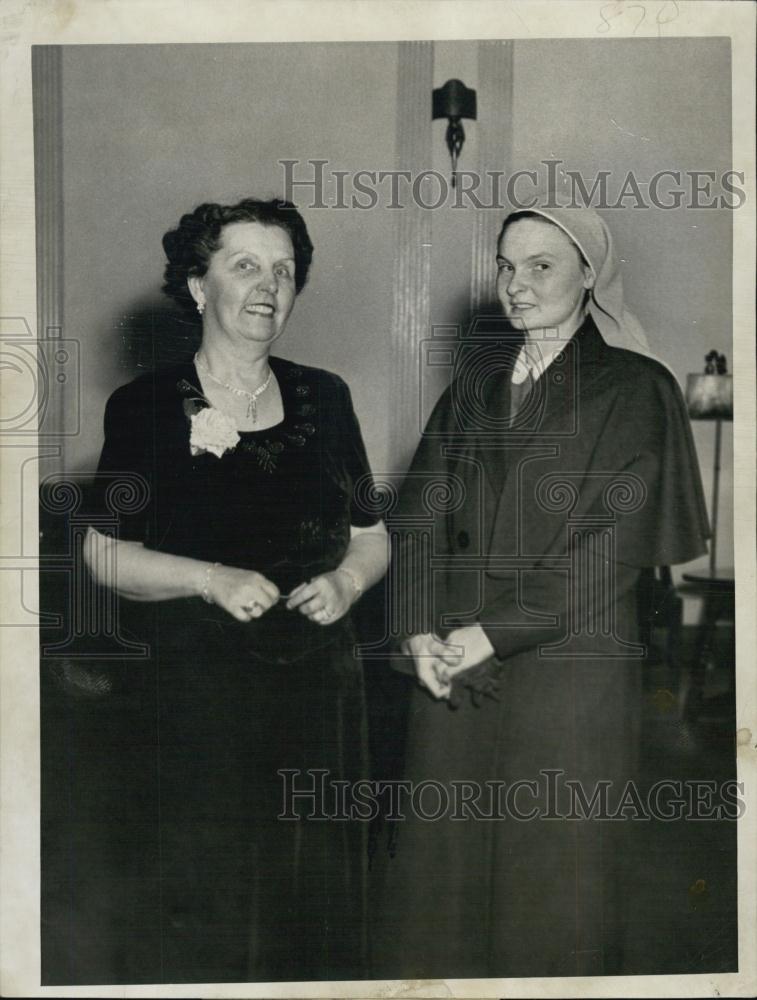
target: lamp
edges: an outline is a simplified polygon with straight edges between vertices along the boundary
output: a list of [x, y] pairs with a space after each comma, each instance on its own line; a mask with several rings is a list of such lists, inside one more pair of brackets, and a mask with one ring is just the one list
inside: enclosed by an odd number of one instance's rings
[[717, 545], [717, 532], [722, 422], [733, 420], [733, 387], [732, 376], [727, 373], [726, 356], [713, 350], [705, 358], [706, 367], [703, 374], [694, 373], [687, 376], [686, 398], [690, 419], [715, 420], [715, 442], [711, 515], [712, 527], [709, 570], [711, 579], [716, 577]]
[[457, 162], [465, 140], [465, 135], [461, 119], [477, 120], [476, 91], [468, 88], [459, 79], [450, 79], [441, 88], [433, 89], [432, 120], [447, 118], [446, 142], [452, 162], [452, 187], [456, 186]]

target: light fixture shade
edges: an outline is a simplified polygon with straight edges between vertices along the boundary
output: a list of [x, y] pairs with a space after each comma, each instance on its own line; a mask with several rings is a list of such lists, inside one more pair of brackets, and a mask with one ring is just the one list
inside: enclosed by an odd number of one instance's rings
[[732, 376], [728, 374], [702, 374], [694, 373], [687, 376], [686, 398], [689, 415], [692, 419], [713, 420], [717, 419], [729, 421], [733, 419], [733, 383]]
[[475, 120], [477, 115], [476, 91], [468, 88], [459, 79], [450, 79], [442, 87], [433, 90], [433, 119], [446, 118], [464, 118]]

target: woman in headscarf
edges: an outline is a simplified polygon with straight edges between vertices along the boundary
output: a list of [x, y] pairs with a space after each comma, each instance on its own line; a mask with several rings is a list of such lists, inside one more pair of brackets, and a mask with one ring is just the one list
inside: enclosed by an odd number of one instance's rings
[[[513, 332], [472, 343], [430, 419], [401, 496], [399, 515], [434, 517], [428, 560], [405, 596], [405, 651], [420, 683], [410, 708], [406, 776], [411, 783], [396, 831], [396, 855], [387, 861], [376, 933], [381, 975], [444, 978], [608, 974], [622, 970], [622, 909], [619, 893], [626, 822], [637, 808], [634, 796], [641, 677], [646, 651], [637, 641], [636, 584], [644, 568], [687, 562], [705, 552], [708, 529], [697, 463], [680, 390], [669, 370], [648, 355], [646, 336], [624, 305], [620, 272], [607, 225], [592, 209], [536, 208], [507, 215], [497, 246], [497, 294]], [[410, 529], [400, 543], [394, 569], [400, 579], [421, 548]], [[444, 501], [431, 509], [432, 483], [444, 486]]]

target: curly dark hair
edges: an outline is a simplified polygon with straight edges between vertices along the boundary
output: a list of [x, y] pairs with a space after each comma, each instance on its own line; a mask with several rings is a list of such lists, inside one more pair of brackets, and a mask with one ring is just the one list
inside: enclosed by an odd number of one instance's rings
[[240, 222], [256, 222], [266, 226], [277, 226], [286, 231], [292, 241], [295, 257], [295, 287], [298, 294], [306, 283], [314, 249], [304, 220], [292, 202], [276, 199], [266, 201], [247, 197], [232, 207], [213, 203], [204, 203], [182, 217], [177, 228], [169, 231], [163, 236], [162, 243], [167, 259], [162, 290], [183, 308], [193, 310], [195, 305], [186, 281], [191, 276], [201, 276], [206, 274], [211, 256], [219, 249], [223, 229], [230, 224]]

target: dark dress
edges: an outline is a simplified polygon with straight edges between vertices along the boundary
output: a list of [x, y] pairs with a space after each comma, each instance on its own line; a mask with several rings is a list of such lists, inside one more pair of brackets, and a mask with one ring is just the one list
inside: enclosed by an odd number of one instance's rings
[[[388, 977], [433, 978], [592, 975], [617, 973], [622, 970], [624, 822], [559, 818], [572, 813], [567, 781], [579, 781], [589, 800], [599, 781], [612, 782], [607, 813], [616, 811], [626, 783], [637, 778], [638, 727], [644, 648], [637, 645], [635, 585], [642, 568], [688, 561], [704, 551], [708, 529], [695, 455], [679, 388], [668, 371], [647, 357], [608, 347], [589, 318], [563, 353], [555, 358], [517, 414], [511, 415], [509, 377], [519, 344], [490, 345], [489, 372], [500, 370], [477, 399], [461, 379], [444, 394], [428, 424], [400, 500], [398, 519], [432, 522], [429, 546], [433, 591], [407, 594], [406, 615], [421, 609], [410, 632], [434, 631], [443, 636], [456, 626], [481, 622], [497, 655], [456, 679], [451, 705], [415, 687], [410, 705], [406, 780], [442, 783], [450, 805], [436, 820], [422, 819], [409, 806], [396, 826], [396, 856], [381, 855], [375, 949], [380, 960], [375, 973]], [[419, 551], [416, 535], [401, 532], [393, 571], [402, 579], [402, 563]], [[447, 483], [443, 502], [430, 509], [431, 483]], [[440, 808], [439, 791], [430, 791], [420, 805], [430, 815]], [[506, 792], [518, 781], [531, 782], [509, 800]], [[454, 782], [471, 783], [472, 792], [455, 791]], [[475, 800], [472, 806], [459, 805], [465, 795]]]
[[[138, 910], [144, 915], [140, 981], [179, 982], [294, 980], [356, 978], [366, 976], [365, 905], [365, 828], [355, 823], [276, 819], [285, 808], [283, 768], [293, 770], [296, 789], [312, 788], [316, 779], [303, 772], [324, 769], [329, 781], [366, 777], [363, 683], [349, 615], [329, 628], [315, 625], [298, 612], [287, 612], [282, 601], [256, 622], [239, 623], [221, 609], [193, 598], [149, 603], [120, 601], [123, 630], [152, 647], [140, 698], [141, 712], [154, 715], [153, 741], [143, 779], [146, 791], [130, 822], [133, 839], [155, 847], [154, 858], [123, 864], [139, 874]], [[270, 358], [283, 397], [284, 421], [267, 431], [243, 432], [236, 448], [219, 458], [209, 453], [189, 454], [190, 413], [203, 404], [195, 366], [184, 365], [141, 377], [113, 393], [105, 413], [105, 441], [97, 477], [95, 511], [104, 509], [121, 472], [144, 476], [146, 503], [135, 488], [131, 513], [122, 517], [118, 535], [162, 552], [257, 570], [273, 581], [284, 595], [301, 582], [338, 566], [350, 541], [350, 525], [367, 526], [376, 520], [353, 503], [353, 486], [370, 471], [346, 383], [331, 373]], [[125, 939], [112, 964], [133, 969], [127, 953], [136, 943]], [[305, 797], [293, 806], [300, 816], [313, 808]]]

